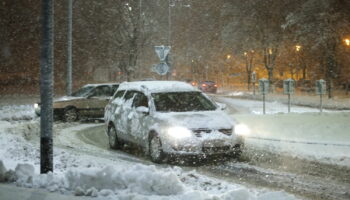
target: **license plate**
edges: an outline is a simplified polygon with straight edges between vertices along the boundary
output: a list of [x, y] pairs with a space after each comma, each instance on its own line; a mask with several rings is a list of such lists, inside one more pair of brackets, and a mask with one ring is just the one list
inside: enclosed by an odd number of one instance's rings
[[209, 141], [205, 141], [203, 144], [203, 147], [220, 147], [225, 145], [225, 141], [223, 140], [213, 140]]

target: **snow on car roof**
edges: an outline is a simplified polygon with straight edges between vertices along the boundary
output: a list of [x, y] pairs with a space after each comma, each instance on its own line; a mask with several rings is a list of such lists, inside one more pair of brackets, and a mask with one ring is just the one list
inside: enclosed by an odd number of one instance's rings
[[90, 86], [94, 86], [94, 87], [106, 85], [117, 85], [120, 83], [97, 83], [93, 84], [87, 84], [82, 87]]
[[124, 82], [120, 84], [119, 89], [120, 90], [135, 90], [142, 91], [146, 90], [151, 93], [168, 92], [174, 92], [195, 91], [200, 91], [191, 85], [187, 83], [178, 81], [138, 81], [136, 82]]

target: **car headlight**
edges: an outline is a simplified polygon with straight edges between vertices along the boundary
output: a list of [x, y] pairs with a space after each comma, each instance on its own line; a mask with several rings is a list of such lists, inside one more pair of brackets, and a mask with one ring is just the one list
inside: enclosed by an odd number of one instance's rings
[[235, 126], [235, 133], [238, 135], [245, 136], [249, 135], [251, 131], [250, 131], [249, 127], [244, 124], [239, 124]]
[[167, 129], [167, 134], [173, 138], [177, 139], [181, 139], [191, 137], [192, 135], [192, 134], [191, 130], [188, 129], [184, 127], [171, 127]]

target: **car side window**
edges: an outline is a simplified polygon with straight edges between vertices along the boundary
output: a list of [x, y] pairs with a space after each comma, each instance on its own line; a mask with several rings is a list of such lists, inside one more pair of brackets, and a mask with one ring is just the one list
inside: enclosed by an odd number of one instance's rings
[[136, 108], [141, 106], [148, 107], [148, 98], [142, 93], [138, 92], [135, 97], [133, 101], [132, 107], [135, 107]]
[[113, 99], [119, 98], [123, 97], [123, 96], [125, 92], [125, 90], [119, 90], [121, 91], [116, 91], [118, 92], [114, 95]]
[[93, 93], [93, 96], [111, 96], [112, 90], [112, 88], [108, 86], [98, 86], [100, 87], [96, 87]]
[[124, 96], [124, 100], [126, 101], [134, 97], [134, 96], [136, 92], [137, 91], [127, 91], [125, 95]]
[[119, 86], [120, 85], [112, 85], [112, 89], [110, 97], [111, 96], [113, 96], [113, 95], [117, 90]]

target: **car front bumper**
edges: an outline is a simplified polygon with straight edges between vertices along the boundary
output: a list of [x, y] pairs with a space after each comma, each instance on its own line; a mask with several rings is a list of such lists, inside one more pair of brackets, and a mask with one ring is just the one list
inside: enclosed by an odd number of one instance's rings
[[196, 140], [189, 142], [184, 142], [180, 143], [176, 142], [163, 142], [163, 151], [168, 154], [187, 155], [196, 155], [200, 156], [221, 154], [230, 154], [239, 151], [243, 147], [244, 143], [243, 138], [239, 137], [234, 138], [236, 139], [230, 140], [215, 139], [211, 140]]
[[[40, 117], [41, 111], [41, 105], [39, 104], [34, 104], [34, 106], [35, 114], [39, 117]], [[64, 112], [64, 109], [62, 109], [54, 108], [53, 111], [54, 116], [62, 116]]]

